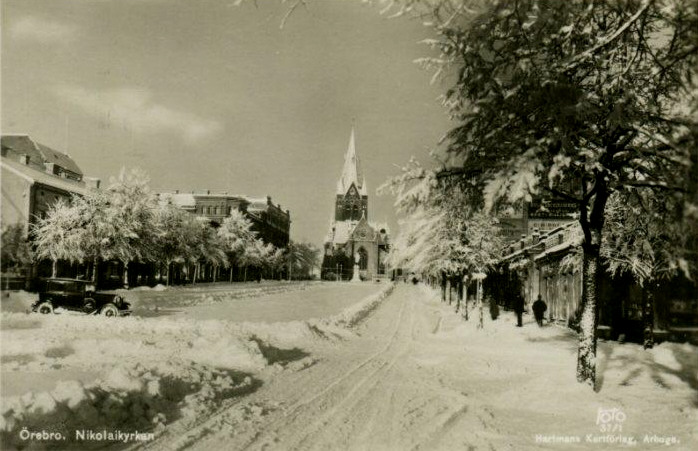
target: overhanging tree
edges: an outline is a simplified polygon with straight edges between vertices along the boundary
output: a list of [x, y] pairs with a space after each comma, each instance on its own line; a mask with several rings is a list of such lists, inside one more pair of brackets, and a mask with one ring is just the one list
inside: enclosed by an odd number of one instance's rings
[[615, 192], [610, 198], [606, 209], [607, 225], [601, 250], [601, 254], [613, 274], [629, 273], [643, 288], [642, 318], [643, 322], [643, 345], [645, 349], [654, 347], [654, 297], [657, 283], [662, 280], [669, 280], [680, 274], [690, 278], [696, 266], [695, 244], [698, 231], [693, 223], [684, 220], [683, 203], [680, 197], [672, 195], [648, 196], [646, 191], [630, 189], [628, 195], [622, 197]]
[[456, 2], [438, 2], [431, 21], [439, 37], [433, 43], [441, 55], [423, 61], [426, 65], [453, 74], [456, 80], [443, 99], [457, 125], [447, 136], [447, 147], [455, 166], [440, 175], [463, 178], [473, 191], [482, 192], [487, 209], [495, 209], [502, 204], [525, 200], [545, 190], [576, 205], [583, 234], [583, 301], [577, 371], [577, 380], [595, 385], [598, 277], [606, 205], [610, 195], [628, 185], [653, 193], [684, 190], [673, 176], [688, 164], [688, 126], [694, 122], [677, 107], [680, 98], [687, 98], [696, 62], [698, 13], [695, 0], [655, 1], [519, 0], [510, 2], [496, 1], [471, 10]]

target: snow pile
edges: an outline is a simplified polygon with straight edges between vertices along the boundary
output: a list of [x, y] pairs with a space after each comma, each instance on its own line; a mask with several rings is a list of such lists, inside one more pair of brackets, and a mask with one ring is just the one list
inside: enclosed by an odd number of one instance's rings
[[67, 439], [61, 442], [62, 447], [74, 445], [76, 430], [162, 431], [164, 424], [180, 418], [192, 423], [203, 414], [216, 408], [223, 400], [255, 390], [260, 383], [246, 374], [215, 369], [204, 365], [193, 365], [184, 372], [178, 365], [162, 366], [156, 372], [139, 365], [131, 367], [118, 367], [109, 372], [105, 379], [86, 386], [76, 381], [61, 381], [51, 392], [32, 393], [4, 399], [0, 421], [0, 430], [5, 446], [20, 448], [27, 445], [20, 438], [20, 427], [30, 430], [49, 430], [60, 434]]
[[[220, 320], [195, 320], [179, 317], [152, 319], [136, 317], [111, 318], [80, 315], [31, 315], [4, 312], [0, 318], [3, 335], [2, 359], [4, 372], [11, 373], [16, 384], [14, 392], [44, 386], [43, 391], [2, 398], [0, 425], [4, 442], [16, 447], [20, 427], [54, 430], [69, 438], [75, 429], [145, 431], [158, 431], [175, 419], [193, 422], [203, 414], [216, 408], [225, 399], [255, 390], [260, 384], [251, 374], [270, 376], [280, 370], [300, 371], [314, 364], [317, 360], [298, 347], [315, 340], [345, 338], [352, 335], [351, 331], [390, 294], [394, 285], [388, 284], [378, 291], [330, 318], [284, 323], [238, 323]], [[41, 376], [41, 384], [31, 380], [32, 374]], [[61, 378], [75, 378], [79, 375], [82, 381]]]
[[391, 293], [394, 288], [394, 283], [389, 283], [377, 293], [369, 296], [360, 302], [349, 307], [339, 314], [331, 317], [324, 321], [325, 323], [339, 327], [353, 327], [357, 325], [379, 306], [382, 301]]
[[381, 304], [380, 303], [391, 293], [394, 287], [394, 283], [389, 283], [379, 291], [348, 307], [338, 314], [327, 318], [277, 323], [252, 323], [246, 322], [239, 325], [241, 333], [247, 336], [259, 337], [267, 342], [283, 345], [296, 344], [305, 340], [326, 339], [344, 339], [350, 337], [352, 333], [350, 329], [356, 326]]
[[[98, 316], [43, 315], [4, 314], [2, 318], [2, 330], [14, 330], [3, 339], [3, 358], [28, 354], [42, 357], [28, 364], [28, 369], [40, 371], [49, 369], [60, 359], [60, 365], [90, 369], [102, 370], [110, 365], [120, 365], [144, 361], [157, 363], [169, 358], [173, 352], [184, 362], [194, 362], [244, 371], [255, 371], [263, 368], [266, 364], [256, 344], [240, 332], [234, 324], [221, 321], [205, 321], [195, 322], [180, 318], [152, 320], [135, 317], [128, 317], [115, 319]], [[62, 348], [73, 350], [57, 359], [51, 357], [51, 350]], [[30, 317], [32, 326], [40, 328], [42, 333], [37, 334], [35, 329], [25, 329], [26, 323]]]

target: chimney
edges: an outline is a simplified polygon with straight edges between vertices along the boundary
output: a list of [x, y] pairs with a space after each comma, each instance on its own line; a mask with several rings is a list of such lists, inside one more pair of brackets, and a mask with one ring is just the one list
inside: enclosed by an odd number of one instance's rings
[[56, 173], [55, 170], [56, 170], [55, 163], [45, 163], [45, 171], [50, 174], [54, 174]]
[[174, 191], [174, 194], [179, 194], [179, 190], [178, 189]]
[[30, 156], [26, 155], [27, 154], [23, 154], [21, 155], [20, 156], [20, 163], [25, 165], [29, 165], [30, 161]]
[[267, 195], [266, 198], [267, 196], [267, 203], [268, 205], [272, 205], [271, 196]]

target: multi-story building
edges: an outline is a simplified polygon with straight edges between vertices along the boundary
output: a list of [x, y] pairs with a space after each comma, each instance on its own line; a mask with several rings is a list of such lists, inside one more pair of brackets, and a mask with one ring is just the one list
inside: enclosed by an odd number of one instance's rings
[[[26, 237], [31, 225], [39, 218], [45, 217], [51, 206], [59, 201], [70, 202], [73, 195], [83, 195], [91, 188], [99, 188], [99, 179], [85, 177], [82, 171], [70, 156], [36, 142], [26, 135], [2, 135], [1, 142], [2, 195], [1, 219], [2, 231], [11, 226], [22, 227]], [[45, 265], [39, 265], [37, 269], [40, 275], [48, 275], [41, 272]]]
[[283, 248], [288, 245], [290, 237], [290, 212], [282, 209], [280, 205], [275, 205], [270, 196], [263, 198], [252, 198], [240, 195], [232, 195], [225, 192], [213, 192], [208, 190], [201, 192], [182, 193], [178, 191], [159, 194], [160, 199], [173, 204], [197, 216], [209, 219], [213, 227], [218, 227], [233, 210], [240, 210], [252, 223], [252, 228], [265, 243], [270, 243], [279, 248]]
[[[508, 245], [500, 262], [498, 270], [491, 273], [486, 282], [489, 291], [497, 301], [504, 304], [511, 303], [518, 296], [523, 296], [528, 307], [540, 295], [547, 304], [546, 316], [549, 321], [577, 328], [582, 302], [582, 232], [579, 223], [574, 221], [548, 231], [537, 231]], [[612, 276], [602, 266], [600, 275], [599, 312], [599, 333], [614, 339], [622, 335], [631, 340], [640, 341], [642, 334], [642, 306], [650, 290], [654, 299], [652, 317], [657, 335], [698, 340], [698, 285], [680, 274], [670, 279], [642, 286], [628, 274]]]
[[577, 205], [564, 200], [548, 196], [537, 196], [530, 202], [520, 202], [516, 206], [505, 209], [499, 212], [498, 217], [503, 236], [509, 242], [518, 240], [523, 237], [530, 236], [536, 231], [542, 233], [550, 231], [575, 221], [577, 216]]

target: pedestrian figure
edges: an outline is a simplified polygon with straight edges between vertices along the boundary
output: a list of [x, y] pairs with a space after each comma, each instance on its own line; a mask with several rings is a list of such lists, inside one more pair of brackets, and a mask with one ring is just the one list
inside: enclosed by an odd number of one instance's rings
[[514, 300], [514, 310], [517, 316], [517, 327], [522, 327], [522, 316], [525, 309], [524, 304], [524, 299], [522, 295], [521, 294], [517, 294]]
[[543, 326], [543, 320], [544, 314], [547, 309], [547, 306], [543, 300], [541, 295], [539, 294], [536, 301], [533, 303], [532, 308], [534, 315], [535, 319], [539, 326]]

